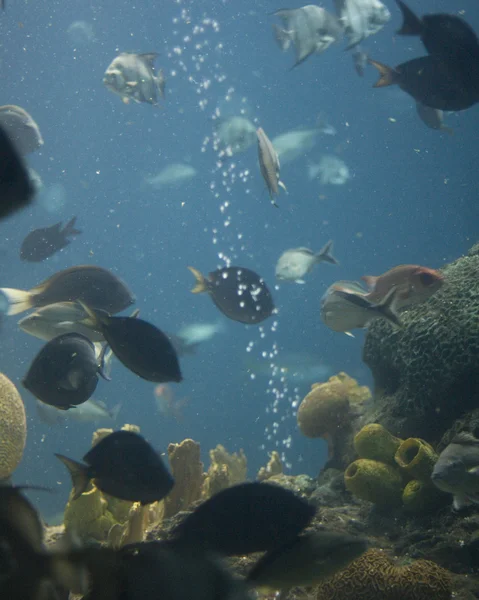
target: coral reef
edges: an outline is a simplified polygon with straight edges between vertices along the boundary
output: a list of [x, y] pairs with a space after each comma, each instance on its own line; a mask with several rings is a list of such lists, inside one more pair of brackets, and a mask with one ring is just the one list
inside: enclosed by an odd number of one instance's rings
[[204, 479], [203, 468], [203, 464], [200, 459], [200, 445], [196, 442], [190, 439], [185, 439], [179, 444], [169, 444], [168, 449], [168, 457], [172, 473], [175, 479], [175, 485], [172, 491], [164, 501], [164, 517], [168, 518], [185, 509], [201, 498], [202, 487]]
[[378, 424], [369, 424], [364, 427], [358, 432], [354, 438], [354, 447], [358, 455], [362, 458], [379, 461], [395, 465], [395, 456], [397, 451], [401, 444], [402, 440], [394, 436], [382, 426]]
[[368, 422], [379, 422], [395, 435], [403, 438], [414, 437], [424, 438], [436, 445], [452, 422], [477, 406], [479, 402], [479, 294], [478, 287], [479, 253], [477, 244], [466, 255], [441, 269], [446, 284], [425, 303], [414, 305], [400, 314], [404, 327], [394, 329], [384, 320], [375, 320], [369, 327], [363, 352], [363, 359], [370, 368], [374, 377], [374, 408], [368, 418]]
[[395, 455], [395, 460], [400, 469], [410, 477], [425, 482], [429, 482], [436, 460], [437, 462], [438, 455], [430, 444], [421, 439], [415, 438], [409, 438], [400, 444]]
[[403, 480], [398, 469], [384, 463], [378, 461], [360, 458], [349, 465], [344, 474], [345, 488], [359, 498], [372, 502], [377, 505], [388, 506], [398, 505], [401, 501], [403, 486]]
[[25, 410], [22, 399], [15, 385], [4, 375], [0, 372], [0, 409], [1, 413], [0, 426], [0, 480], [9, 478], [20, 462], [22, 458], [25, 446], [27, 430], [26, 425], [26, 417]]
[[231, 486], [245, 481], [247, 473], [247, 460], [243, 450], [238, 453], [229, 454], [223, 446], [219, 444], [215, 449], [210, 450], [209, 454], [211, 463], [204, 480], [202, 492], [202, 497], [207, 498], [224, 489]]
[[65, 530], [77, 536], [84, 541], [105, 541], [112, 526], [116, 524], [114, 517], [108, 510], [108, 504], [102, 493], [94, 486], [90, 485], [87, 491], [82, 494], [78, 499], [72, 500], [71, 493], [65, 508], [64, 517]]
[[316, 589], [316, 600], [423, 600], [450, 600], [452, 592], [452, 577], [451, 573], [431, 561], [423, 560], [417, 560], [408, 565], [396, 566], [390, 558], [383, 552], [373, 548], [354, 561], [346, 568], [319, 585]]
[[283, 473], [283, 466], [280, 457], [279, 453], [276, 451], [272, 451], [270, 455], [270, 459], [265, 467], [261, 467], [257, 475], [257, 480], [264, 481], [275, 475], [279, 475]]

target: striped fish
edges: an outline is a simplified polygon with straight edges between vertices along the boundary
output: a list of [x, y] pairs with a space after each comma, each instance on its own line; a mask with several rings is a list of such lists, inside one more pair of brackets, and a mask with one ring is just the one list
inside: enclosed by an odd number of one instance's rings
[[285, 191], [287, 191], [283, 182], [279, 180], [280, 172], [280, 165], [278, 155], [273, 146], [270, 140], [262, 128], [258, 128], [256, 132], [258, 140], [258, 157], [261, 173], [264, 179], [273, 205], [277, 207], [279, 206], [274, 202], [274, 196], [279, 194], [279, 186]]

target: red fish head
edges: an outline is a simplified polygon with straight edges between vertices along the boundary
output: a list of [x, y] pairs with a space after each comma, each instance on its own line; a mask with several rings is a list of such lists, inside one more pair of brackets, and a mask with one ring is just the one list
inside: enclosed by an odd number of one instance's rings
[[444, 277], [439, 271], [425, 267], [418, 266], [411, 275], [411, 283], [414, 287], [414, 291], [426, 297], [430, 296], [440, 289], [444, 282]]

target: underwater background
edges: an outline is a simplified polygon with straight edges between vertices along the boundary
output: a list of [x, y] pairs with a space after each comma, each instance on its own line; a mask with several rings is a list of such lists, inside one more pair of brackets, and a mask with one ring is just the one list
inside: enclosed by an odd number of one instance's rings
[[[94, 398], [122, 408], [117, 424], [134, 423], [154, 446], [164, 453], [168, 444], [190, 437], [199, 442], [207, 463], [207, 451], [221, 442], [229, 452], [245, 449], [251, 478], [267, 460], [268, 452], [278, 449], [293, 473], [317, 474], [328, 456], [324, 441], [305, 439], [296, 428], [295, 406], [315, 380], [288, 372], [269, 374], [268, 369], [293, 353], [310, 356], [325, 368], [323, 379], [343, 370], [366, 386], [373, 382], [361, 356], [364, 334], [360, 331], [352, 338], [330, 331], [319, 319], [319, 300], [332, 281], [381, 273], [398, 264], [409, 263], [438, 268], [465, 252], [478, 239], [479, 221], [475, 164], [479, 149], [477, 107], [445, 118], [455, 135], [429, 130], [418, 120], [412, 99], [397, 88], [372, 89], [377, 73], [367, 69], [364, 79], [357, 76], [342, 42], [290, 71], [294, 56], [280, 52], [271, 36], [272, 11], [284, 7], [273, 2], [234, 1], [90, 2], [12, 2], [0, 21], [0, 104], [18, 104], [34, 115], [46, 144], [27, 159], [45, 185], [35, 206], [0, 224], [1, 287], [28, 289], [60, 270], [78, 264], [96, 264], [115, 271], [135, 293], [142, 317], [171, 333], [190, 323], [216, 323], [221, 316], [209, 298], [190, 294], [194, 283], [188, 264], [206, 273], [224, 264], [223, 257], [260, 273], [272, 290], [279, 313], [259, 326], [250, 327], [222, 318], [223, 330], [181, 361], [184, 381], [174, 388], [179, 397], [188, 397], [181, 421], [157, 413], [152, 384], [135, 377], [115, 360], [111, 382], [100, 382]], [[38, 420], [34, 399], [19, 383], [43, 343], [17, 329], [17, 318], [5, 318], [1, 325], [0, 368], [18, 386], [27, 407], [28, 435], [24, 458], [14, 477], [15, 483], [40, 484], [59, 491], [54, 495], [33, 494], [36, 504], [47, 518], [62, 510], [72, 486], [64, 467], [52, 457], [55, 451], [80, 459], [90, 446], [95, 424], [64, 423], [52, 427]], [[289, 193], [278, 198], [279, 209], [272, 208], [258, 168], [256, 144], [219, 168], [211, 141], [216, 108], [225, 118], [246, 110], [246, 116], [272, 136], [300, 127], [314, 128], [321, 114], [337, 131], [336, 136], [319, 136], [313, 150], [281, 169]], [[103, 72], [120, 51], [161, 53], [156, 62], [167, 78], [167, 95], [160, 108], [141, 103], [126, 105], [102, 85]], [[74, 217], [83, 232], [69, 247], [42, 264], [22, 263], [17, 252], [28, 231]], [[275, 283], [275, 263], [283, 250], [301, 245], [318, 250], [331, 238], [340, 266], [319, 265], [302, 285]], [[408, 38], [400, 45], [393, 42], [401, 19], [394, 2], [387, 0], [393, 19], [363, 45], [374, 59], [392, 65], [422, 53], [420, 39]], [[322, 154], [338, 154], [347, 165], [352, 177], [342, 186], [323, 186], [307, 177], [308, 160], [317, 161]], [[145, 178], [172, 163], [190, 163], [198, 173], [186, 186], [156, 190], [144, 184]], [[421, 5], [421, 13], [460, 10], [473, 28], [479, 31], [479, 8], [474, 0], [461, 0], [460, 7], [445, 1], [429, 0]], [[75, 40], [67, 30], [74, 20], [90, 24], [94, 35]]]

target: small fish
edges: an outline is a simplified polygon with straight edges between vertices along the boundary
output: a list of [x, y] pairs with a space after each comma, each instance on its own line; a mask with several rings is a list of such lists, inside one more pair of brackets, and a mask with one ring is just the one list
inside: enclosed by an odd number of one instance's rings
[[92, 480], [95, 486], [102, 491], [116, 498], [133, 502], [139, 502], [143, 505], [162, 500], [167, 496], [174, 486], [174, 479], [165, 466], [160, 456], [141, 435], [133, 432], [120, 430], [108, 435], [95, 445], [83, 458], [86, 465], [78, 462], [59, 454], [55, 454], [65, 465], [68, 469], [72, 478], [73, 490], [72, 500], [78, 499]]
[[5, 105], [0, 107], [0, 124], [9, 136], [20, 155], [24, 156], [42, 147], [44, 143], [39, 127], [28, 112], [16, 105]]
[[0, 288], [0, 292], [8, 304], [5, 312], [9, 315], [15, 315], [30, 309], [42, 307], [61, 302], [70, 302], [81, 300], [93, 308], [114, 314], [127, 308], [135, 301], [135, 297], [123, 281], [111, 272], [101, 267], [89, 265], [82, 265], [69, 268], [58, 272], [28, 291], [6, 288]]
[[196, 286], [191, 290], [194, 294], [207, 292], [219, 310], [230, 319], [246, 324], [258, 324], [272, 315], [275, 310], [274, 302], [271, 294], [263, 279], [253, 271], [242, 267], [227, 267], [218, 269], [205, 277], [197, 270], [192, 267], [188, 267], [196, 279]]
[[412, 36], [419, 36], [429, 54], [443, 59], [447, 61], [466, 61], [464, 66], [469, 65], [471, 61], [479, 61], [479, 41], [475, 32], [463, 19], [455, 15], [439, 13], [426, 15], [420, 18], [401, 0], [396, 0], [403, 17], [403, 24], [397, 32], [399, 35]]
[[187, 405], [189, 401], [187, 397], [179, 398], [175, 397], [175, 394], [171, 386], [167, 384], [158, 384], [154, 390], [154, 397], [157, 410], [162, 416], [174, 418], [177, 422], [181, 422], [183, 419], [183, 408]]
[[242, 116], [234, 116], [226, 119], [217, 119], [215, 122], [215, 133], [222, 147], [228, 156], [243, 152], [253, 145], [256, 139], [256, 129], [253, 123], [248, 119]]
[[309, 164], [308, 171], [308, 178], [312, 180], [319, 176], [321, 185], [344, 185], [351, 177], [349, 169], [345, 162], [335, 155], [323, 155], [317, 164]]
[[300, 284], [305, 284], [303, 277], [310, 272], [315, 265], [324, 262], [335, 265], [339, 264], [332, 252], [333, 242], [331, 239], [319, 252], [315, 253], [309, 249], [303, 247], [287, 250], [279, 257], [276, 267], [276, 276], [279, 280], [294, 282]]
[[340, 281], [330, 286], [321, 299], [321, 319], [331, 330], [348, 334], [353, 329], [367, 327], [371, 320], [378, 318], [385, 318], [396, 326], [401, 327], [401, 320], [396, 313], [395, 305], [397, 290], [393, 287], [380, 303], [375, 303], [368, 300], [366, 292], [360, 285], [353, 282]]
[[375, 34], [380, 31], [391, 18], [391, 14], [388, 8], [379, 0], [335, 0], [335, 5], [339, 20], [349, 41], [347, 49], [351, 49], [368, 37]]
[[192, 323], [181, 328], [177, 334], [178, 337], [182, 339], [187, 346], [194, 346], [211, 340], [216, 335], [225, 331], [225, 327], [224, 320], [222, 319], [212, 323]]
[[62, 228], [62, 222], [57, 223], [49, 227], [36, 229], [27, 235], [22, 244], [20, 251], [20, 258], [25, 261], [32, 262], [40, 262], [45, 260], [64, 248], [70, 244], [69, 236], [79, 235], [83, 232], [75, 228], [76, 217], [74, 217]]
[[455, 132], [444, 124], [444, 111], [437, 109], [432, 108], [425, 106], [419, 102], [416, 102], [416, 109], [417, 113], [421, 120], [425, 125], [431, 129], [438, 130], [452, 135]]
[[247, 582], [256, 587], [274, 589], [287, 589], [299, 586], [314, 586], [343, 569], [367, 550], [368, 543], [366, 538], [333, 531], [321, 530], [299, 536], [286, 545], [265, 554], [257, 561], [247, 576]]
[[174, 382], [182, 382], [182, 376], [176, 352], [167, 335], [153, 325], [148, 322], [136, 317], [113, 317], [101, 311], [93, 310], [82, 304], [94, 324], [95, 328], [99, 329], [115, 355], [127, 368], [140, 377], [146, 380], [159, 383]]
[[283, 188], [284, 191], [287, 191], [284, 183], [280, 181], [280, 164], [278, 155], [271, 142], [262, 128], [257, 128], [258, 148], [258, 157], [260, 169], [268, 190], [272, 204], [277, 207], [278, 206], [274, 201], [273, 197], [279, 194], [279, 187]]
[[164, 98], [165, 80], [161, 69], [157, 74], [154, 66], [154, 62], [158, 55], [157, 53], [151, 53], [139, 54], [123, 52], [112, 61], [105, 73], [103, 80], [104, 85], [111, 91], [119, 95], [126, 105], [131, 100], [138, 103], [148, 103], [157, 106], [159, 98]]
[[36, 405], [37, 413], [41, 421], [49, 425], [56, 425], [69, 420], [82, 423], [97, 423], [100, 421], [116, 421], [122, 405], [118, 404], [110, 410], [104, 403], [90, 399], [79, 405], [73, 406], [69, 411], [61, 410], [37, 400]]
[[191, 165], [176, 163], [173, 164], [169, 165], [162, 170], [156, 175], [145, 178], [145, 182], [155, 190], [161, 190], [165, 187], [170, 187], [177, 188], [186, 183], [196, 176], [197, 172]]
[[360, 46], [355, 46], [352, 53], [353, 63], [355, 69], [357, 74], [362, 77], [364, 76], [365, 70], [368, 63], [368, 54], [362, 50]]
[[103, 371], [104, 356], [107, 346], [105, 345], [99, 357], [93, 343], [86, 337], [76, 334], [64, 334], [53, 339], [42, 348], [33, 361], [22, 383], [37, 399], [45, 403], [63, 410], [67, 410], [72, 407], [87, 401], [95, 391], [98, 383], [98, 374], [107, 379]]
[[4, 219], [14, 213], [28, 206], [32, 201], [35, 195], [35, 189], [29, 175], [29, 172], [21, 156], [3, 126], [0, 126], [0, 195], [1, 199], [0, 208], [0, 219]]
[[475, 72], [465, 73], [453, 63], [444, 61], [434, 56], [425, 56], [408, 61], [393, 68], [372, 59], [367, 60], [372, 65], [380, 72], [380, 78], [373, 87], [386, 87], [392, 85], [397, 85], [417, 102], [432, 108], [448, 111], [460, 111], [471, 107], [479, 101], [479, 86]]
[[458, 510], [471, 503], [479, 504], [479, 440], [473, 434], [466, 432], [460, 432], [440, 454], [432, 472], [431, 479], [435, 486], [445, 492], [453, 494], [453, 503], [454, 509]]
[[313, 506], [289, 490], [272, 484], [255, 482], [236, 485], [225, 489], [211, 497], [183, 519], [173, 532], [173, 538], [183, 543], [193, 545], [223, 556], [243, 555], [257, 552], [274, 550], [291, 541], [310, 523], [316, 511]]
[[410, 305], [423, 302], [437, 292], [442, 286], [444, 282], [444, 277], [439, 271], [418, 265], [399, 265], [379, 276], [365, 276], [361, 277], [370, 290], [366, 297], [369, 301], [374, 303], [381, 302], [392, 289], [396, 289], [395, 309], [401, 309]]
[[328, 129], [329, 125], [323, 126], [319, 125], [316, 129], [299, 129], [286, 132], [275, 137], [271, 143], [277, 154], [279, 160], [283, 166], [299, 158], [314, 148], [316, 140], [320, 133], [328, 133]]

